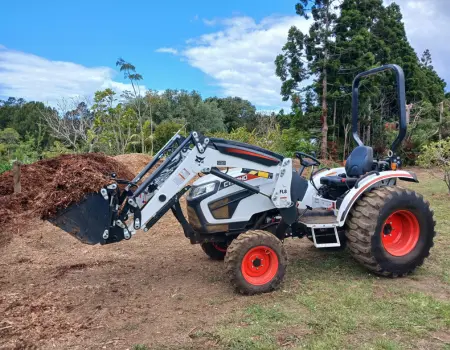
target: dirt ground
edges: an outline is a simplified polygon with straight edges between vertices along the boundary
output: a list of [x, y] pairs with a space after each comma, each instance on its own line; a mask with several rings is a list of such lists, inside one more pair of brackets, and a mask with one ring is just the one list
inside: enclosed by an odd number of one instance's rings
[[[85, 245], [48, 223], [36, 219], [24, 222], [11, 235], [12, 239], [0, 244], [0, 349], [131, 349], [134, 344], [146, 344], [151, 347], [204, 349], [214, 347], [210, 340], [193, 336], [199, 330], [208, 330], [233, 311], [244, 307], [252, 301], [275, 298], [274, 295], [247, 297], [236, 294], [227, 281], [222, 263], [208, 259], [199, 246], [189, 244], [173, 215], [169, 213], [147, 233], [139, 232], [129, 241], [106, 246], [91, 246]], [[295, 260], [318, 254], [307, 240], [288, 240], [287, 247], [290, 259]]]
[[[133, 344], [164, 345], [171, 347], [193, 345], [195, 340], [190, 337], [196, 330], [211, 327], [230, 311], [246, 305], [248, 298], [236, 294], [227, 282], [222, 262], [212, 261], [201, 251], [200, 246], [189, 244], [172, 214], [167, 214], [149, 233], [140, 233], [129, 241], [107, 246], [92, 246], [84, 245], [49, 223], [36, 220], [29, 225], [29, 230], [14, 234], [11, 242], [0, 249], [1, 258], [0, 263], [0, 349], [130, 349]], [[296, 241], [288, 251], [293, 254], [309, 243]], [[210, 344], [195, 344], [194, 348], [207, 348]]]

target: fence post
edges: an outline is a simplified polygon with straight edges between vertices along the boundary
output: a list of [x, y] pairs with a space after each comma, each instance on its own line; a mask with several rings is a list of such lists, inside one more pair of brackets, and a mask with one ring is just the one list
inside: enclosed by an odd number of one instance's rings
[[21, 193], [21, 163], [18, 161], [14, 161], [13, 166], [13, 177], [14, 189], [14, 193]]

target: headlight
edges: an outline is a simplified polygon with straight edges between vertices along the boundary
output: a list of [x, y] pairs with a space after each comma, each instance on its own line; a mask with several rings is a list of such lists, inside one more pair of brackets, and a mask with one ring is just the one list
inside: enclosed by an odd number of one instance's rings
[[190, 198], [194, 199], [195, 198], [202, 196], [206, 194], [214, 191], [216, 187], [217, 183], [218, 182], [211, 182], [197, 187], [193, 187], [190, 192]]

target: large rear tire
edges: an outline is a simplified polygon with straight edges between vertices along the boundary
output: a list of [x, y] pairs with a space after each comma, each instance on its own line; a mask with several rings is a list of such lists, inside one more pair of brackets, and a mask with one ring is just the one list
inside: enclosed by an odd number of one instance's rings
[[281, 283], [285, 275], [287, 264], [287, 254], [281, 241], [271, 233], [260, 230], [253, 230], [239, 235], [229, 246], [225, 258], [226, 270], [232, 284], [240, 293], [250, 295], [268, 292], [275, 290]]
[[425, 258], [429, 256], [435, 234], [435, 222], [433, 218], [433, 213], [428, 202], [424, 200], [422, 196], [413, 191], [394, 186], [379, 188], [366, 193], [358, 200], [352, 209], [347, 220], [346, 227], [347, 244], [354, 258], [376, 274], [393, 277], [404, 276], [414, 271], [415, 268], [422, 265]]
[[209, 256], [212, 260], [224, 260], [227, 250], [227, 243], [223, 242], [211, 243], [213, 242], [203, 242], [205, 243], [201, 243], [201, 247], [205, 254]]

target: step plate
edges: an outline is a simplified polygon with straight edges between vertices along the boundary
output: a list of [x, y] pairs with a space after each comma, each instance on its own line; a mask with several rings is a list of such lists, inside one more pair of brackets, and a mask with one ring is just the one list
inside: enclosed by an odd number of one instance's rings
[[309, 227], [323, 228], [324, 227], [333, 227], [338, 226], [338, 222], [336, 216], [333, 215], [333, 212], [322, 210], [313, 210], [315, 211], [310, 211], [305, 215], [301, 216], [298, 221], [303, 224]]

